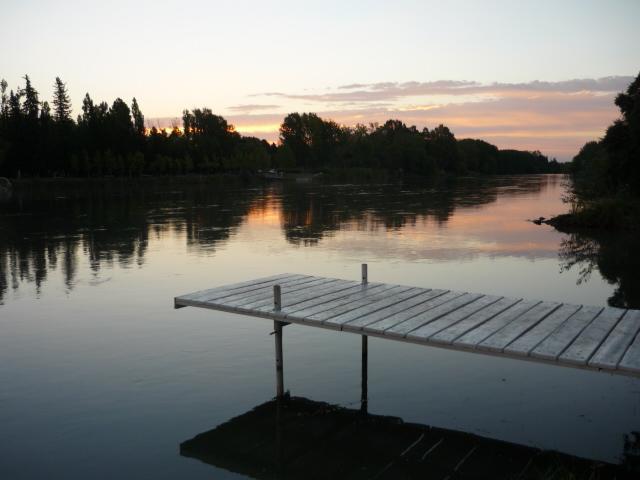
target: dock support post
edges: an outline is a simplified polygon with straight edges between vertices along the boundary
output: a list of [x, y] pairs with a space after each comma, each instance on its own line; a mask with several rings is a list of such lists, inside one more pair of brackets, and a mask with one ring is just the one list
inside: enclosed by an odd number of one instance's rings
[[[283, 363], [283, 349], [282, 345], [283, 335], [283, 323], [274, 319], [275, 346], [276, 364], [276, 396], [279, 401], [284, 397]], [[274, 285], [274, 310], [279, 311], [281, 308], [281, 289], [280, 285]]]
[[[368, 337], [365, 335], [361, 335], [362, 347], [361, 379], [361, 413], [367, 413], [368, 405]], [[368, 284], [368, 268], [367, 264], [362, 264], [362, 285], [365, 286]]]
[[361, 382], [361, 413], [367, 413], [368, 407], [368, 338], [366, 335], [362, 335], [362, 359]]

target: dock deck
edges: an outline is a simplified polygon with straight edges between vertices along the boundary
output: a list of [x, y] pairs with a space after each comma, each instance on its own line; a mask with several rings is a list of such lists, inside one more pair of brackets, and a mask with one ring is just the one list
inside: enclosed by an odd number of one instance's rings
[[640, 377], [640, 311], [504, 297], [457, 291], [368, 282], [364, 268], [362, 282], [295, 274], [283, 274], [215, 288], [175, 297], [175, 308], [190, 306], [218, 310], [275, 320], [279, 325], [293, 323], [431, 346], [602, 371]]

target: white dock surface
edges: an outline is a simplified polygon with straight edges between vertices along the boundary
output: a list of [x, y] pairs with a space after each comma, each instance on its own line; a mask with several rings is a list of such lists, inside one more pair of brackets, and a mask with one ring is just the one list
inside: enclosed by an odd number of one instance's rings
[[[432, 346], [610, 372], [640, 377], [640, 311], [605, 307], [584, 306], [445, 290], [376, 283], [369, 283], [295, 274], [281, 274], [179, 296], [174, 299], [176, 308], [189, 306], [212, 309], [293, 323], [326, 328]], [[281, 309], [274, 308], [274, 285], [281, 286]]]

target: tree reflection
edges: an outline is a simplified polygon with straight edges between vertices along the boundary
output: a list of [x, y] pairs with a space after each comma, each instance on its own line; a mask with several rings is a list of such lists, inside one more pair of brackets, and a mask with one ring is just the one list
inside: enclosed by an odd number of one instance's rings
[[287, 240], [293, 244], [313, 245], [327, 235], [341, 229], [354, 227], [359, 231], [399, 230], [407, 226], [414, 226], [420, 221], [432, 221], [437, 225], [446, 224], [457, 208], [479, 206], [494, 202], [499, 194], [505, 197], [541, 191], [547, 185], [538, 178], [522, 182], [510, 191], [504, 189], [513, 179], [495, 178], [491, 181], [480, 179], [452, 180], [438, 184], [405, 185], [401, 184], [368, 186], [348, 185], [319, 190], [303, 185], [293, 185], [276, 190], [281, 195], [283, 227]]
[[449, 222], [456, 209], [485, 205], [501, 198], [539, 192], [555, 178], [530, 176], [517, 178], [461, 179], [438, 184], [402, 185], [302, 185], [293, 183], [249, 185], [227, 177], [217, 181], [202, 179], [179, 180], [167, 179], [112, 180], [79, 182], [50, 181], [27, 184], [16, 190], [12, 198], [3, 203], [0, 219], [0, 303], [9, 289], [17, 290], [22, 282], [34, 284], [38, 292], [52, 271], [61, 272], [66, 290], [73, 289], [82, 270], [87, 269], [97, 275], [102, 268], [116, 265], [126, 268], [144, 264], [150, 240], [174, 237], [184, 239], [188, 248], [200, 253], [213, 254], [252, 213], [276, 215], [285, 237], [290, 244], [312, 246], [339, 230], [353, 229], [364, 232], [395, 231], [418, 225], [439, 226]]
[[86, 184], [73, 182], [66, 184], [52, 182], [34, 185], [16, 192], [8, 202], [4, 203], [0, 223], [0, 302], [10, 287], [16, 291], [21, 283], [34, 283], [38, 293], [49, 272], [61, 270], [66, 288], [70, 290], [74, 287], [80, 265], [85, 261], [92, 272], [97, 273], [102, 267], [117, 264], [125, 268], [143, 264], [150, 237], [160, 238], [171, 233], [185, 234], [187, 245], [210, 251], [215, 250], [217, 244], [229, 237], [231, 230], [242, 222], [257, 191], [241, 190], [230, 196], [228, 188], [218, 184], [206, 183], [189, 184], [188, 188], [168, 182], [154, 183], [142, 182], [99, 181]]
[[579, 269], [578, 284], [588, 281], [595, 268], [598, 270], [604, 279], [616, 286], [614, 293], [608, 300], [609, 305], [622, 308], [640, 308], [640, 280], [637, 273], [640, 268], [640, 258], [637, 254], [637, 247], [640, 243], [640, 236], [636, 233], [624, 233], [613, 234], [595, 231], [568, 232], [568, 237], [562, 242], [559, 254], [562, 264], [561, 268], [566, 271], [575, 267]]

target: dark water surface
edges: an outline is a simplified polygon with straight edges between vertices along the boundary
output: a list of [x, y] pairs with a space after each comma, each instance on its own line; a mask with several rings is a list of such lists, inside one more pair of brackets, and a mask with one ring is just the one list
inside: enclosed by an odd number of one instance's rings
[[[445, 187], [274, 184], [250, 187], [198, 184], [109, 183], [58, 185], [21, 189], [0, 206], [0, 478], [241, 478], [179, 454], [179, 443], [269, 400], [274, 394], [274, 358], [271, 322], [213, 311], [172, 308], [172, 296], [283, 271], [358, 279], [360, 263], [368, 263], [370, 280], [577, 303], [637, 306], [639, 295], [634, 239], [566, 235], [525, 220], [564, 212], [562, 176], [530, 176], [463, 180]], [[640, 429], [640, 380], [630, 378], [437, 349], [371, 338], [369, 342], [369, 411], [402, 419], [602, 460], [620, 461], [626, 435]], [[348, 406], [358, 403], [360, 392], [360, 337], [298, 326], [285, 328], [285, 386], [295, 395]]]

